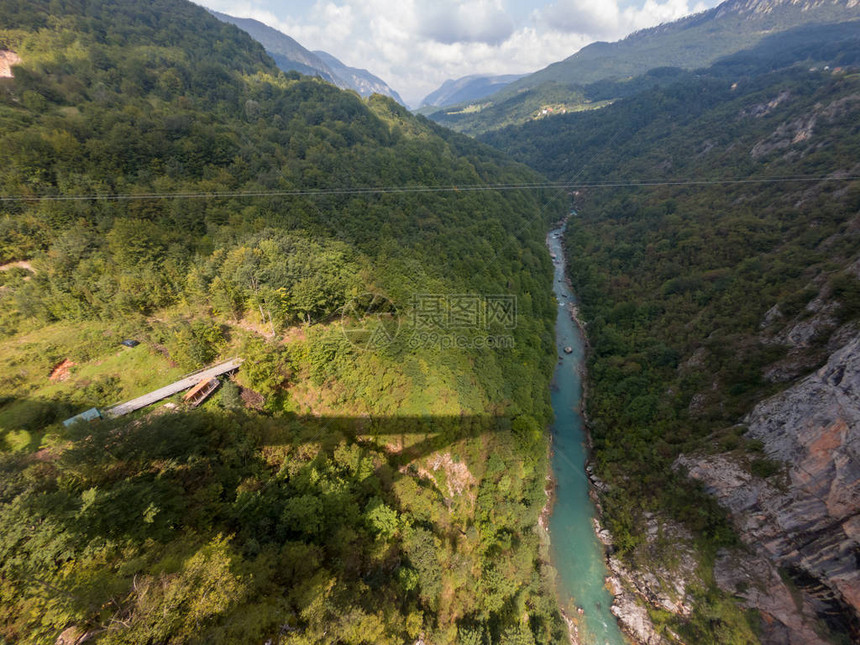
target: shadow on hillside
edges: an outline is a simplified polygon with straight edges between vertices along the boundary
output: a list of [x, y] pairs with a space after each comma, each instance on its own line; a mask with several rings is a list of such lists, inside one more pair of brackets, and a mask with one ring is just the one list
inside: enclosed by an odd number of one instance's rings
[[860, 64], [860, 32], [857, 20], [831, 24], [807, 24], [784, 31], [767, 35], [752, 47], [718, 59], [711, 68], [712, 72], [720, 73], [726, 76], [761, 73], [790, 66], [800, 61], [832, 61], [833, 65], [844, 66]]
[[[357, 440], [363, 443], [374, 443], [397, 459], [399, 465], [405, 465], [460, 440], [479, 436], [483, 434], [511, 431], [511, 418], [496, 416], [455, 415], [357, 416], [321, 416], [286, 414], [273, 417], [245, 411], [168, 410], [161, 407], [153, 408], [143, 415], [78, 423], [69, 428], [61, 428], [59, 423], [75, 414], [76, 407], [66, 401], [8, 396], [0, 398], [0, 433], [23, 430], [34, 433], [51, 430], [74, 441], [84, 440], [89, 436], [113, 436], [111, 442], [134, 443], [143, 433], [150, 432], [154, 438], [166, 432], [176, 438], [157, 450], [156, 455], [165, 456], [163, 448], [194, 445], [181, 443], [180, 439], [206, 432], [205, 428], [220, 428], [226, 420], [248, 427], [248, 438], [260, 446], [317, 444], [322, 448], [345, 439]], [[153, 448], [152, 442], [144, 440], [143, 444]], [[196, 423], [188, 424], [192, 417]]]
[[[266, 577], [274, 595], [290, 600], [285, 616], [305, 616], [316, 596], [309, 593], [308, 581], [317, 575], [337, 576], [339, 596], [371, 613], [383, 597], [397, 597], [406, 612], [437, 595], [442, 582], [438, 550], [469, 554], [480, 544], [488, 558], [502, 558], [517, 549], [521, 530], [529, 536], [537, 513], [545, 501], [542, 478], [528, 499], [504, 502], [504, 513], [490, 514], [489, 507], [505, 497], [482, 485], [504, 477], [520, 457], [514, 443], [502, 437], [511, 433], [511, 420], [498, 416], [315, 417], [298, 415], [267, 416], [244, 410], [205, 410], [173, 411], [161, 406], [147, 414], [79, 423], [67, 428], [56, 422], [43, 433], [49, 438], [38, 451], [0, 452], [0, 509], [16, 505], [23, 538], [15, 547], [22, 553], [59, 545], [48, 561], [69, 561], [113, 544], [128, 558], [112, 582], [132, 599], [137, 585], [156, 575], [160, 585], [179, 584], [190, 561], [225, 536], [235, 570]], [[411, 464], [439, 450], [450, 450], [454, 461], [468, 455], [471, 470], [465, 490], [452, 492], [444, 468], [422, 477]], [[97, 580], [72, 588], [66, 600], [80, 612], [100, 610], [91, 599], [102, 601]], [[21, 589], [30, 587], [43, 570], [37, 562], [31, 566], [10, 565]], [[497, 635], [505, 624], [499, 612], [479, 624]], [[5, 406], [41, 409], [44, 402], [7, 398]], [[495, 439], [480, 446], [456, 443], [495, 434]], [[471, 466], [489, 450], [495, 452], [477, 470]], [[152, 565], [142, 553], [160, 558]]]
[[[37, 435], [49, 438], [39, 446], [19, 447], [16, 452], [0, 446], [0, 511], [16, 497], [26, 510], [21, 521], [40, 530], [20, 544], [22, 549], [61, 537], [69, 554], [84, 553], [100, 544], [148, 545], [162, 545], [181, 558], [190, 557], [202, 543], [225, 536], [248, 563], [259, 555], [312, 553], [316, 564], [291, 567], [313, 573], [322, 566], [374, 588], [396, 587], [396, 573], [403, 567], [417, 567], [433, 544], [446, 544], [454, 551], [482, 536], [490, 553], [503, 553], [519, 544], [513, 516], [503, 521], [477, 511], [489, 502], [478, 493], [489, 476], [493, 482], [524, 457], [510, 438], [511, 420], [495, 416], [316, 417], [296, 415], [268, 416], [246, 411], [170, 411], [160, 405], [156, 413], [77, 423], [65, 429], [59, 422]], [[545, 501], [541, 481], [533, 499], [522, 500], [522, 515], [530, 524]], [[417, 460], [444, 449], [452, 455], [439, 470]], [[411, 528], [405, 533], [389, 527], [382, 543], [374, 527], [386, 521], [396, 528], [406, 521]], [[495, 434], [496, 438], [481, 445], [462, 445], [463, 441]], [[284, 574], [284, 589], [301, 584], [300, 577]], [[486, 465], [473, 466], [488, 448], [493, 451]], [[73, 600], [86, 609], [88, 595]], [[5, 404], [23, 406], [27, 401], [18, 398]], [[468, 456], [466, 469], [456, 463]]]

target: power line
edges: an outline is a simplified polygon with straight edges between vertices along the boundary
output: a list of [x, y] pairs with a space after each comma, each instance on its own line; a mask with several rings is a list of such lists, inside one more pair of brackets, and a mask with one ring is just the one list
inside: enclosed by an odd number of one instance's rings
[[860, 180], [860, 176], [800, 176], [757, 178], [730, 178], [655, 180], [627, 180], [596, 182], [559, 182], [430, 186], [405, 186], [305, 189], [250, 191], [174, 192], [97, 194], [81, 195], [0, 195], [0, 202], [81, 201], [122, 201], [176, 199], [208, 199], [303, 196], [309, 197], [324, 196], [386, 194], [476, 192], [551, 189], [577, 190], [582, 189], [687, 186], [700, 186], [805, 182], [806, 183], [854, 181]]

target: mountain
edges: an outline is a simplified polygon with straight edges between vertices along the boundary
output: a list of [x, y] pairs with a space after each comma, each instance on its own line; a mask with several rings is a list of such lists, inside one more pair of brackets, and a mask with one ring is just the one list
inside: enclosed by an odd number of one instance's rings
[[508, 89], [512, 92], [533, 88], [547, 82], [585, 84], [604, 79], [618, 79], [640, 75], [650, 69], [661, 67], [678, 67], [691, 70], [709, 65], [719, 58], [752, 46], [768, 35], [804, 24], [829, 23], [860, 18], [860, 7], [855, 0], [727, 0], [714, 8], [671, 23], [640, 31], [614, 43], [597, 42], [587, 46], [568, 58], [526, 77]]
[[[467, 190], [469, 186], [541, 184], [543, 178], [495, 150], [413, 115], [386, 96], [359, 97], [316, 78], [283, 72], [250, 35], [185, 0], [0, 0], [0, 46], [12, 67], [0, 83], [0, 454], [0, 643], [375, 643], [454, 642], [561, 643], [565, 633], [538, 524], [546, 500], [551, 375], [554, 367], [552, 265], [544, 244], [546, 228], [567, 210], [566, 196], [554, 190]], [[238, 357], [245, 361], [201, 406], [192, 409], [180, 395], [123, 417], [93, 412], [159, 389], [214, 362]], [[88, 409], [93, 421], [66, 426], [63, 421]]]
[[323, 51], [313, 52], [329, 67], [340, 82], [336, 85], [345, 89], [352, 89], [365, 97], [375, 94], [379, 94], [390, 97], [402, 105], [406, 105], [401, 97], [386, 83], [378, 77], [363, 69], [349, 67], [333, 56]]
[[[708, 604], [721, 618], [698, 613], [695, 597], [708, 579], [752, 613], [748, 624], [763, 642], [857, 642], [860, 632], [857, 511], [860, 494], [856, 455], [860, 441], [860, 183], [857, 164], [860, 142], [860, 29], [852, 22], [804, 26], [768, 36], [753, 47], [693, 73], [675, 69], [662, 86], [655, 84], [599, 110], [535, 121], [484, 135], [484, 139], [579, 194], [566, 237], [570, 274], [593, 348], [587, 371], [594, 472], [614, 550], [611, 559], [619, 614], [643, 642], [667, 642], [666, 623], [687, 642], [745, 642], [752, 639], [722, 600]], [[648, 629], [642, 618], [654, 604], [667, 614]]]
[[474, 135], [553, 114], [603, 106], [590, 98], [585, 91], [588, 85], [608, 80], [620, 81], [640, 76], [652, 69], [670, 67], [692, 70], [709, 65], [720, 58], [753, 46], [767, 36], [802, 25], [832, 23], [860, 18], [860, 5], [854, 0], [727, 0], [713, 9], [666, 24], [634, 33], [619, 41], [611, 43], [600, 42], [592, 43], [570, 57], [512, 83], [500, 91], [483, 100], [479, 110], [465, 103], [435, 111], [427, 116], [451, 128]]
[[235, 17], [214, 11], [210, 12], [220, 20], [237, 26], [261, 44], [272, 57], [279, 68], [284, 71], [296, 71], [306, 75], [317, 76], [343, 89], [353, 90], [365, 97], [376, 93], [391, 97], [402, 105], [406, 105], [398, 94], [386, 83], [366, 70], [348, 67], [335, 57], [323, 51], [311, 52], [289, 36], [256, 20]]
[[498, 91], [507, 85], [523, 77], [525, 75], [470, 75], [456, 80], [450, 79], [446, 81], [436, 90], [427, 95], [421, 102], [421, 107], [444, 107], [464, 102], [473, 101], [483, 98]]
[[223, 22], [235, 25], [247, 33], [264, 47], [282, 71], [294, 71], [311, 76], [317, 76], [331, 83], [341, 87], [343, 83], [320, 57], [305, 48], [292, 38], [256, 20], [241, 18], [237, 18], [215, 11], [210, 11], [213, 15]]

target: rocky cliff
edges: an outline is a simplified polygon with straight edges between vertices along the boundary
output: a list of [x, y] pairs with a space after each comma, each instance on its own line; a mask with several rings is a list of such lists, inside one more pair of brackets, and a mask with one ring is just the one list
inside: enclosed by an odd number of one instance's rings
[[332, 71], [337, 79], [335, 84], [344, 89], [352, 89], [364, 97], [379, 94], [390, 97], [402, 105], [406, 105], [398, 93], [394, 90], [384, 81], [367, 70], [348, 66], [335, 57], [323, 51], [313, 51]]
[[830, 5], [841, 6], [852, 8], [858, 6], [858, 0], [728, 0], [712, 10], [717, 17], [730, 13], [743, 15], [748, 14], [768, 14], [786, 7], [796, 8], [802, 11], [809, 11]]
[[[761, 442], [764, 455], [779, 467], [780, 472], [765, 478], [751, 474], [748, 459], [731, 454], [681, 456], [676, 463], [697, 479], [730, 511], [740, 536], [753, 552], [744, 561], [733, 561], [727, 554], [718, 561], [714, 576], [723, 587], [741, 597], [747, 606], [758, 608], [771, 627], [767, 632], [773, 642], [821, 642], [810, 626], [811, 617], [823, 618], [836, 630], [860, 639], [860, 456], [860, 337], [856, 336], [832, 355], [824, 366], [789, 389], [758, 404], [746, 418], [747, 438]], [[802, 593], [797, 602], [788, 602], [788, 589], [773, 567], [778, 567]]]

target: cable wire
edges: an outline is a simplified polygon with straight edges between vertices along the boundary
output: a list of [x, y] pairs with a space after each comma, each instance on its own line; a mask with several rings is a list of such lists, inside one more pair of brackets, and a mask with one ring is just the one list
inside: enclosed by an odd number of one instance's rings
[[85, 195], [0, 195], [0, 202], [81, 201], [120, 201], [178, 199], [208, 199], [303, 196], [307, 197], [326, 196], [384, 194], [476, 192], [552, 189], [577, 190], [581, 189], [692, 186], [787, 183], [794, 182], [836, 182], [860, 180], [860, 176], [793, 176], [785, 177], [688, 179], [666, 180], [611, 180], [603, 182], [559, 182], [430, 186], [413, 185], [409, 186], [369, 187], [244, 191], [183, 192], [91, 194]]

